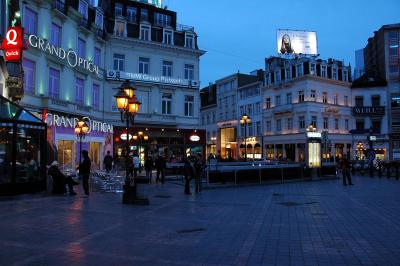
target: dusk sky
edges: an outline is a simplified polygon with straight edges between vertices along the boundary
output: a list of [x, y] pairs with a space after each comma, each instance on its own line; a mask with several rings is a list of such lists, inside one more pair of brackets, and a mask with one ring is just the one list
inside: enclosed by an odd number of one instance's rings
[[245, 1], [229, 0], [164, 0], [162, 3], [178, 13], [178, 23], [194, 26], [199, 38], [199, 48], [208, 51], [201, 59], [201, 67], [200, 71], [201, 87], [206, 87], [208, 83], [238, 71], [247, 73], [258, 68], [264, 68], [264, 58], [276, 54], [276, 29], [288, 29], [316, 31], [318, 40], [318, 51], [321, 59], [334, 58], [351, 64], [353, 71], [355, 64], [354, 53], [356, 49], [364, 48], [369, 37], [384, 24], [400, 23], [400, 0], [337, 0], [333, 1], [313, 0], [290, 0], [282, 1], [260, 0]]

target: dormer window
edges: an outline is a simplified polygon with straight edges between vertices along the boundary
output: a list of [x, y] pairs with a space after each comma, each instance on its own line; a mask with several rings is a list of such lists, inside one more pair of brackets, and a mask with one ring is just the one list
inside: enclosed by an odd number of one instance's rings
[[281, 75], [280, 71], [276, 71], [275, 74], [276, 79], [275, 77], [275, 79], [276, 83], [280, 83], [281, 79]]
[[136, 22], [137, 10], [135, 7], [127, 7], [127, 14], [126, 18], [128, 22], [134, 23]]
[[342, 74], [343, 72], [343, 80], [344, 82], [348, 82], [348, 74], [347, 70], [343, 70]]
[[302, 76], [303, 74], [303, 66], [304, 65], [300, 64], [296, 66], [297, 74], [297, 76]]
[[332, 68], [332, 79], [337, 80], [337, 69], [336, 68]]
[[125, 35], [126, 29], [125, 31], [126, 23], [122, 21], [115, 21], [114, 35], [119, 36], [123, 37], [127, 35]]
[[291, 78], [291, 73], [290, 68], [287, 68], [285, 72], [285, 79], [287, 80]]
[[321, 77], [325, 78], [326, 76], [326, 66], [321, 66]]
[[79, 0], [79, 4], [78, 11], [86, 20], [88, 17], [88, 5], [85, 1], [81, 0]]
[[164, 29], [163, 36], [163, 43], [171, 45], [173, 45], [173, 32], [172, 30], [168, 30]]
[[185, 34], [185, 46], [186, 48], [190, 48], [194, 49], [194, 35], [190, 34]]
[[150, 40], [151, 27], [146, 25], [140, 25], [140, 38], [141, 40], [150, 41], [151, 39]]
[[121, 3], [116, 3], [115, 6], [115, 17], [122, 16], [123, 6]]
[[99, 29], [103, 29], [103, 14], [97, 10], [96, 11], [95, 24]]
[[146, 9], [141, 9], [141, 21], [145, 21], [148, 22], [148, 10]]
[[166, 27], [169, 26], [169, 28], [172, 24], [171, 21], [171, 16], [169, 15], [158, 13], [156, 12], [154, 15], [154, 24], [158, 26]]
[[310, 73], [311, 75], [315, 75], [316, 73], [316, 64], [315, 63], [311, 63], [310, 66]]

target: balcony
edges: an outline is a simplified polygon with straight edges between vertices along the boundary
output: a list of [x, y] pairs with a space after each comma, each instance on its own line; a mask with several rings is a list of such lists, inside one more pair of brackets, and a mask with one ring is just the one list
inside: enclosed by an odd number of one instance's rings
[[67, 13], [67, 11], [66, 6], [64, 2], [60, 0], [54, 0], [52, 4], [52, 8], [57, 11], [62, 13], [66, 15]]
[[194, 32], [195, 30], [193, 26], [189, 26], [181, 24], [177, 24], [176, 26], [176, 30], [179, 31], [183, 32], [188, 31]]
[[292, 113], [293, 111], [293, 105], [291, 104], [283, 104], [285, 105], [281, 105], [273, 107], [272, 110], [274, 114], [274, 115], [278, 115]]

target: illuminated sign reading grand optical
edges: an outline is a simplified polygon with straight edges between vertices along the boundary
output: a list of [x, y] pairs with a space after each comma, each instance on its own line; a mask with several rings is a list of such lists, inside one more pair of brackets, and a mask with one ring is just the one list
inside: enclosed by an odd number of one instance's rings
[[56, 56], [62, 60], [65, 60], [71, 68], [79, 67], [83, 68], [90, 72], [95, 73], [99, 76], [99, 66], [95, 65], [92, 61], [79, 57], [75, 51], [71, 49], [67, 51], [60, 47], [56, 47], [48, 42], [48, 41], [39, 37], [35, 35], [29, 35], [28, 40], [29, 45], [52, 55]]

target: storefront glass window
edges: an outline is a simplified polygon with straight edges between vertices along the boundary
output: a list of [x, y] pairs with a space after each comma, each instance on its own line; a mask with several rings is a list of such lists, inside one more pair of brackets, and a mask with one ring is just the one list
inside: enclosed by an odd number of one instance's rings
[[12, 124], [10, 123], [0, 123], [0, 184], [4, 184], [12, 182], [11, 181], [11, 171], [12, 163], [10, 159], [10, 158], [14, 157], [12, 155], [12, 139], [13, 131]]
[[59, 142], [58, 140], [58, 161], [62, 169], [73, 169], [74, 167], [73, 162], [75, 162], [75, 158], [74, 157], [76, 153], [73, 149], [75, 146], [73, 141], [60, 140]]
[[101, 143], [97, 142], [90, 142], [89, 145], [89, 158], [91, 159], [92, 165], [93, 170], [97, 170], [100, 169], [100, 161], [101, 161], [100, 157], [100, 153]]

